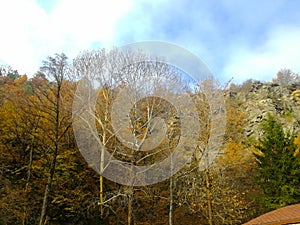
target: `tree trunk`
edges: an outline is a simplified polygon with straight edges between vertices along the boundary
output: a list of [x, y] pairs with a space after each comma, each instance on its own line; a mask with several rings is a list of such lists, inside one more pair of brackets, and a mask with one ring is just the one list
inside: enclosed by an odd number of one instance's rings
[[43, 222], [45, 225], [47, 221], [45, 221], [46, 214], [48, 205], [48, 200], [51, 189], [52, 181], [54, 176], [56, 164], [56, 160], [58, 155], [59, 145], [59, 132], [60, 120], [59, 122], [60, 116], [60, 99], [61, 83], [58, 82], [58, 84], [56, 96], [55, 115], [55, 129], [54, 146], [54, 150], [51, 162], [50, 168], [50, 172], [45, 189], [43, 202], [41, 214], [39, 225], [43, 225]]
[[170, 199], [169, 214], [169, 225], [172, 225], [172, 221], [173, 209], [173, 177], [171, 177], [170, 180]]
[[30, 150], [29, 157], [29, 161], [28, 168], [29, 166], [27, 173], [27, 177], [25, 190], [27, 191], [27, 190], [30, 180], [32, 172], [32, 168], [33, 154], [33, 148], [31, 145]]
[[[99, 186], [100, 184], [99, 191], [100, 211], [101, 218], [103, 219], [104, 214], [103, 201], [104, 203], [103, 192], [103, 175], [102, 175], [104, 171], [104, 159], [105, 149], [104, 149], [106, 145], [107, 139], [106, 132], [107, 126], [106, 128], [106, 123], [108, 120], [107, 112], [108, 106], [108, 101], [106, 101], [106, 108], [104, 121], [105, 121], [103, 125], [103, 131], [104, 129], [102, 142], [103, 148], [101, 149], [100, 156], [100, 178], [99, 176], [100, 181]], [[106, 96], [106, 99], [108, 99], [108, 96]]]
[[209, 176], [209, 169], [207, 168], [205, 173], [206, 181], [206, 188], [207, 196], [208, 212], [208, 223], [209, 225], [213, 225], [212, 208], [212, 199], [211, 186]]
[[128, 187], [130, 188], [130, 192], [128, 196], [128, 225], [132, 225], [132, 211], [133, 205], [132, 207], [133, 201], [133, 195], [132, 190], [133, 192], [133, 187]]
[[99, 201], [100, 206], [100, 210], [101, 218], [103, 219], [104, 210], [103, 209], [103, 177], [104, 176], [100, 175], [100, 191], [99, 195], [100, 193], [99, 199], [100, 203]]
[[53, 178], [55, 173], [56, 163], [59, 150], [59, 144], [60, 138], [68, 131], [69, 125], [65, 128], [64, 132], [60, 133], [60, 128], [62, 127], [60, 119], [61, 111], [61, 94], [62, 86], [65, 74], [65, 68], [67, 65], [67, 61], [66, 63], [67, 57], [63, 54], [59, 55], [57, 54], [55, 58], [49, 57], [47, 61], [44, 62], [44, 66], [40, 68], [49, 75], [49, 77], [55, 80], [56, 88], [52, 91], [55, 96], [52, 101], [50, 95], [46, 92], [42, 90], [42, 93], [53, 107], [51, 110], [54, 114], [48, 116], [52, 116], [53, 120], [54, 129], [53, 130], [54, 135], [53, 136], [52, 157], [51, 161], [49, 174], [46, 185], [44, 195], [41, 213], [39, 224], [40, 225], [46, 224], [48, 222], [47, 211], [49, 195], [51, 191], [51, 187]]
[[44, 194], [44, 197], [42, 207], [41, 215], [39, 223], [39, 225], [41, 225], [45, 224], [45, 220], [48, 204], [49, 192], [50, 194], [51, 188], [52, 180], [54, 176], [55, 171], [56, 161], [58, 153], [58, 150], [56, 146], [56, 148], [51, 162], [50, 169], [50, 173], [47, 182]]

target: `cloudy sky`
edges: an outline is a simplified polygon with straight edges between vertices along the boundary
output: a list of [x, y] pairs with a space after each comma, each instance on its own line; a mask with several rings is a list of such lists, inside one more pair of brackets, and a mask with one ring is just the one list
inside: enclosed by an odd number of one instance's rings
[[229, 80], [232, 76], [237, 83], [251, 78], [261, 80], [270, 81], [280, 69], [288, 68], [300, 74], [300, 1], [294, 0], [179, 0], [63, 0], [0, 0], [0, 25], [1, 29], [0, 40], [0, 64], [7, 64], [18, 70], [22, 74], [27, 73], [30, 77], [37, 71], [42, 62], [47, 56], [63, 52], [71, 59], [75, 57], [82, 50], [94, 49], [102, 47], [109, 48], [121, 46], [135, 41], [156, 40], [171, 42], [179, 45], [196, 54], [211, 70], [216, 77], [223, 81]]

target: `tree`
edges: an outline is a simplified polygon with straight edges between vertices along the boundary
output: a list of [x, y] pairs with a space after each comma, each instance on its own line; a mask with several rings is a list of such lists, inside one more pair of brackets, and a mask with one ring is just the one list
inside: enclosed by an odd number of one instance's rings
[[[14, 221], [20, 221], [19, 223], [25, 224], [31, 220], [35, 203], [35, 201], [30, 202], [27, 196], [36, 194], [31, 193], [31, 187], [35, 186], [32, 182], [32, 158], [34, 146], [34, 139], [39, 118], [31, 115], [36, 111], [30, 105], [29, 99], [30, 95], [25, 88], [28, 82], [26, 75], [25, 75], [9, 82], [3, 83], [1, 88], [5, 89], [3, 97], [3, 103], [0, 108], [0, 116], [1, 120], [0, 124], [1, 136], [0, 140], [1, 158], [0, 160], [2, 168], [6, 168], [1, 172], [3, 180], [9, 179], [9, 182], [2, 182], [10, 185], [3, 186], [6, 194], [2, 199], [2, 203], [1, 206], [5, 206], [6, 215], [1, 215], [4, 219], [10, 217], [10, 212], [12, 212]], [[14, 198], [14, 204], [10, 203]], [[0, 207], [0, 211], [2, 211], [3, 207]]]
[[[73, 110], [74, 126], [78, 126], [83, 133], [76, 136], [79, 141], [80, 136], [84, 136], [90, 134], [97, 140], [102, 149], [110, 149], [113, 153], [117, 148], [116, 137], [111, 122], [111, 111], [113, 94], [113, 90], [120, 84], [116, 75], [119, 67], [123, 67], [118, 63], [118, 59], [122, 61], [122, 57], [115, 50], [108, 53], [103, 49], [96, 51], [88, 51], [81, 54], [73, 60], [73, 64], [74, 74], [78, 75], [81, 80], [77, 88], [77, 92], [75, 96], [75, 102], [77, 102]], [[104, 219], [106, 212], [106, 208], [109, 212], [111, 209], [109, 203], [116, 198], [121, 195], [119, 191], [115, 195], [112, 193], [105, 193], [110, 197], [106, 199], [104, 188], [104, 181], [103, 177], [105, 156], [104, 151], [96, 148], [89, 149], [89, 154], [84, 154], [87, 151], [82, 151], [83, 154], [85, 158], [90, 164], [89, 166], [99, 171], [99, 185], [97, 205], [99, 205], [101, 218]], [[100, 87], [95, 89], [93, 82], [98, 82]], [[96, 130], [91, 129], [96, 120]], [[99, 99], [95, 102], [93, 102], [92, 98], [96, 98]], [[78, 141], [79, 147], [82, 150], [80, 143], [82, 143]], [[86, 96], [82, 96], [82, 92], [86, 94]], [[78, 95], [78, 89], [80, 93]], [[83, 92], [79, 90], [84, 90]]]
[[254, 155], [257, 161], [257, 173], [256, 181], [263, 191], [264, 195], [259, 199], [261, 203], [267, 210], [271, 210], [291, 204], [299, 203], [300, 195], [300, 172], [299, 168], [300, 164], [300, 155], [295, 153], [297, 149], [297, 146], [294, 142], [294, 133], [284, 132], [282, 125], [273, 116], [269, 115], [267, 120], [262, 125], [262, 130], [264, 133], [256, 147], [258, 151], [255, 152]]
[[14, 80], [20, 77], [20, 75], [17, 70], [15, 70], [10, 66], [0, 66], [0, 77], [6, 77], [12, 80]]
[[[188, 223], [190, 224], [240, 224], [252, 218], [258, 214], [260, 209], [252, 198], [252, 196], [258, 193], [257, 188], [252, 179], [254, 167], [254, 158], [252, 155], [252, 147], [247, 145], [242, 141], [246, 140], [243, 128], [246, 121], [246, 115], [241, 107], [240, 102], [235, 98], [231, 97], [226, 99], [226, 132], [224, 136], [225, 140], [216, 143], [221, 143], [220, 149], [220, 153], [217, 157], [214, 164], [203, 168], [200, 172], [197, 165], [205, 159], [202, 154], [195, 151], [196, 155], [201, 155], [202, 157], [196, 157], [192, 162], [190, 167], [178, 174], [176, 180], [177, 186], [176, 188], [177, 194], [176, 198], [177, 208], [175, 216], [178, 221], [183, 217], [191, 217], [190, 214], [194, 215]], [[209, 122], [206, 117], [209, 113], [204, 100], [198, 102], [197, 107], [200, 113], [199, 116], [201, 118], [202, 126], [205, 128]], [[199, 147], [205, 148], [209, 135], [208, 130], [202, 129]], [[223, 128], [216, 126], [220, 130]], [[197, 219], [194, 223], [195, 216]], [[191, 212], [187, 215], [187, 211]]]
[[[51, 159], [48, 178], [46, 183], [41, 211], [40, 221], [39, 224], [42, 225], [45, 223], [46, 219], [49, 196], [51, 191], [51, 187], [55, 172], [57, 162], [57, 158], [62, 145], [62, 139], [69, 129], [71, 125], [70, 117], [71, 119], [70, 107], [67, 107], [66, 102], [70, 103], [70, 101], [63, 101], [64, 98], [63, 93], [63, 87], [66, 81], [67, 70], [68, 66], [67, 61], [67, 57], [63, 54], [56, 54], [55, 57], [49, 57], [45, 62], [44, 60], [43, 65], [41, 68], [41, 72], [45, 74], [49, 79], [50, 83], [46, 82], [47, 86], [43, 85], [37, 84], [33, 82], [33, 90], [35, 94], [39, 100], [40, 105], [42, 105], [41, 111], [45, 116], [45, 123], [44, 129], [49, 129], [46, 131], [48, 140], [48, 147], [50, 151]], [[69, 113], [66, 111], [69, 110]]]
[[300, 80], [300, 78], [298, 74], [293, 72], [289, 69], [282, 69], [277, 73], [277, 77], [273, 79], [273, 82], [278, 83], [281, 85], [287, 85], [292, 83], [299, 82]]
[[[1, 102], [0, 107], [0, 166], [1, 173], [0, 180], [0, 224], [38, 224], [40, 211], [51, 162], [53, 155], [54, 111], [52, 94], [56, 88], [54, 81], [47, 80], [45, 73], [39, 73], [29, 80], [25, 75], [13, 80], [5, 76], [0, 77]], [[61, 136], [54, 174], [48, 199], [47, 216], [50, 224], [54, 219], [58, 223], [62, 224], [67, 222], [74, 224], [87, 220], [87, 224], [99, 220], [93, 203], [94, 195], [97, 185], [93, 175], [77, 150], [72, 130], [69, 128], [65, 135]], [[71, 112], [75, 82], [64, 80], [61, 92], [62, 102], [60, 116], [61, 132], [70, 125]]]
[[[165, 165], [171, 161], [169, 155], [173, 153], [177, 142], [181, 142], [181, 146], [190, 149], [197, 138], [192, 139], [189, 135], [179, 138], [180, 130], [176, 132], [176, 123], [180, 127], [179, 116], [181, 112], [182, 121], [188, 121], [184, 129], [195, 133], [198, 129], [191, 114], [186, 115], [190, 105], [189, 96], [185, 95], [187, 88], [183, 83], [176, 69], [156, 59], [154, 60], [139, 52], [125, 52], [111, 51], [107, 53], [103, 50], [83, 53], [74, 60], [74, 65], [77, 74], [86, 75], [77, 88], [85, 91], [75, 95], [75, 100], [78, 104], [74, 113], [75, 123], [81, 135], [77, 135], [80, 150], [86, 148], [92, 142], [86, 143], [89, 138], [84, 138], [83, 134], [91, 134], [96, 140], [98, 148], [87, 151], [82, 151], [87, 159], [94, 162], [92, 166], [100, 173], [99, 199], [100, 211], [102, 217], [104, 208], [109, 208], [107, 202], [119, 196], [127, 197], [128, 225], [137, 220], [133, 207], [137, 201], [135, 195], [141, 194], [143, 188], [136, 188], [137, 184], [152, 184], [156, 180], [160, 181], [161, 171], [166, 170], [163, 176], [169, 177], [173, 165]], [[118, 173], [114, 174], [114, 178], [126, 185], [121, 188], [123, 194], [118, 193], [114, 196], [107, 199], [108, 193], [104, 197], [103, 188], [103, 174], [108, 173], [110, 165], [117, 165], [117, 169], [122, 169], [127, 175], [118, 177]], [[155, 163], [157, 159], [164, 159], [163, 169], [152, 166], [145, 170], [141, 166], [147, 166]], [[172, 218], [172, 194], [170, 202], [169, 215], [171, 224]], [[177, 162], [188, 157], [188, 153], [178, 157]], [[115, 159], [113, 161], [103, 149], [107, 150]], [[96, 124], [96, 129], [90, 129]], [[99, 87], [92, 87], [96, 83]], [[176, 115], [176, 107], [179, 109]], [[172, 181], [169, 188], [172, 189]]]

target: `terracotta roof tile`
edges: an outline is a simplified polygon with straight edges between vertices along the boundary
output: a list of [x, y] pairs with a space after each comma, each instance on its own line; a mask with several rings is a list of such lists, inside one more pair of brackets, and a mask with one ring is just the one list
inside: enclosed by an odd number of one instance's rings
[[288, 206], [269, 212], [258, 217], [244, 224], [245, 225], [279, 225], [295, 223], [299, 222], [300, 225], [300, 204], [295, 204], [297, 205], [292, 205]]

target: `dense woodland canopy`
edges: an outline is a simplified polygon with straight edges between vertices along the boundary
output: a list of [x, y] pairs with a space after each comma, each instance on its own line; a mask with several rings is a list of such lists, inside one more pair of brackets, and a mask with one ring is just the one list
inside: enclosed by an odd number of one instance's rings
[[[261, 134], [257, 140], [247, 138], [244, 128], [247, 121], [247, 116], [240, 100], [232, 96], [238, 91], [247, 91], [249, 80], [242, 85], [234, 85], [218, 88], [224, 93], [226, 102], [226, 132], [219, 148], [220, 153], [213, 164], [203, 169], [203, 153], [209, 140], [211, 122], [209, 118], [209, 106], [200, 83], [196, 92], [187, 92], [194, 101], [200, 121], [200, 134], [197, 138], [197, 146], [190, 162], [171, 178], [155, 184], [139, 187], [122, 185], [111, 181], [100, 175], [94, 169], [103, 170], [102, 166], [88, 164], [79, 151], [73, 132], [72, 106], [78, 81], [82, 73], [90, 71], [102, 71], [99, 67], [92, 68], [87, 66], [102, 63], [112, 70], [118, 68], [117, 64], [130, 63], [131, 57], [145, 57], [141, 55], [128, 55], [125, 61], [119, 60], [119, 52], [99, 50], [94, 52], [87, 52], [80, 55], [70, 63], [64, 54], [58, 54], [45, 60], [37, 73], [30, 78], [7, 66], [2, 66], [0, 72], [0, 224], [121, 224], [190, 224], [221, 224], [241, 224], [269, 210], [300, 202], [300, 157], [299, 153], [300, 139], [295, 133], [286, 133], [281, 124], [272, 114], [262, 125]], [[113, 132], [111, 121], [111, 107], [119, 88], [129, 82], [125, 76], [106, 81], [97, 92], [98, 96], [95, 115], [98, 135], [103, 145], [120, 159], [136, 165], [151, 163], [173, 151], [179, 140], [180, 126], [175, 110], [167, 101], [154, 97], [139, 101], [131, 111], [131, 126], [129, 130], [139, 144], [154, 135], [149, 131], [149, 115], [158, 117], [163, 110], [168, 112], [164, 118], [168, 125], [166, 136], [156, 150], [149, 153], [134, 151], [122, 144]], [[282, 85], [298, 82], [299, 76], [288, 70], [281, 70], [273, 82]], [[153, 68], [147, 64], [139, 67], [140, 74], [150, 73], [158, 69], [172, 78], [174, 71], [169, 72], [170, 68], [155, 64]], [[173, 77], [174, 85], [181, 81]], [[167, 91], [162, 84], [160, 90]]]

